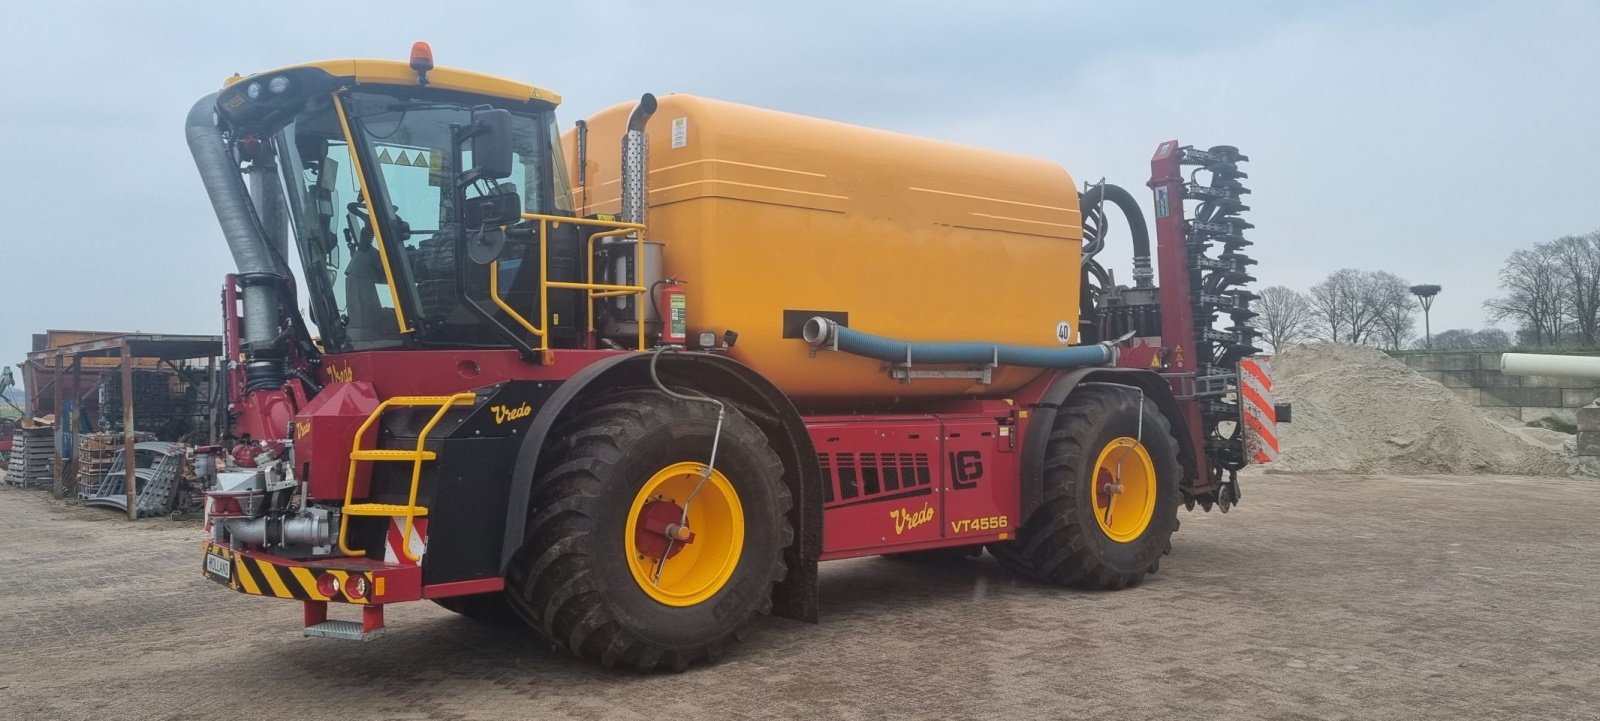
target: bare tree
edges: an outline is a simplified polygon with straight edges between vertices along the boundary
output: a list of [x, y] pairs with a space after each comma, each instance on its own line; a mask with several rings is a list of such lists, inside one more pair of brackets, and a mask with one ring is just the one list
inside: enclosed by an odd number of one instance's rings
[[1405, 340], [1414, 329], [1413, 306], [1409, 289], [1403, 280], [1387, 272], [1376, 272], [1347, 268], [1336, 271], [1310, 288], [1311, 332], [1320, 340], [1358, 344], [1373, 342], [1387, 342], [1392, 346]]
[[1259, 324], [1262, 330], [1262, 337], [1276, 352], [1305, 338], [1312, 318], [1311, 302], [1306, 295], [1288, 287], [1279, 285], [1266, 288], [1259, 292], [1259, 299], [1252, 303], [1252, 309], [1260, 313]]
[[[1512, 345], [1510, 337], [1505, 331], [1497, 328], [1488, 328], [1476, 331], [1469, 329], [1452, 329], [1433, 334], [1433, 347], [1437, 350], [1491, 350], [1507, 348]], [[1419, 340], [1412, 344], [1413, 348], [1422, 349], [1423, 343]]]
[[1360, 271], [1353, 269], [1343, 269], [1335, 272], [1310, 288], [1310, 298], [1313, 320], [1312, 331], [1320, 341], [1355, 343], [1356, 328], [1359, 324]]
[[1567, 293], [1567, 311], [1581, 344], [1585, 346], [1595, 346], [1600, 318], [1600, 230], [1581, 236], [1564, 236], [1550, 243], [1548, 251], [1552, 256]]
[[1486, 328], [1473, 333], [1473, 341], [1476, 348], [1494, 350], [1508, 348], [1513, 345], [1509, 334], [1504, 330], [1497, 328]]
[[1509, 256], [1500, 272], [1501, 288], [1507, 291], [1506, 295], [1485, 301], [1484, 306], [1491, 322], [1510, 320], [1519, 326], [1518, 334], [1523, 342], [1535, 346], [1557, 345], [1561, 342], [1566, 319], [1570, 312], [1570, 290], [1555, 251], [1554, 243], [1543, 243], [1528, 249], [1517, 250]]
[[[1433, 333], [1432, 348], [1436, 350], [1458, 350], [1474, 348], [1474, 332], [1470, 329], [1450, 329]], [[1420, 350], [1426, 346], [1424, 341], [1413, 342], [1413, 347]]]
[[1377, 271], [1369, 275], [1369, 291], [1373, 296], [1372, 302], [1376, 306], [1373, 340], [1381, 340], [1384, 346], [1393, 350], [1401, 349], [1414, 333], [1417, 306], [1407, 282], [1392, 273]]

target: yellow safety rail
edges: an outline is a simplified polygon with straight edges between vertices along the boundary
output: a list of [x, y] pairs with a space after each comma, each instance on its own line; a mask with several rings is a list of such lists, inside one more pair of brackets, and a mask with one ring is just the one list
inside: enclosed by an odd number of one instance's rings
[[[594, 282], [594, 253], [596, 241], [605, 238], [636, 235], [635, 256], [635, 276], [642, 274], [644, 266], [645, 226], [642, 224], [538, 214], [525, 214], [520, 218], [538, 222], [539, 285], [539, 301], [543, 316], [540, 324], [536, 325], [514, 309], [500, 296], [498, 282], [498, 260], [490, 263], [490, 294], [495, 304], [528, 331], [540, 339], [539, 350], [548, 350], [549, 290], [585, 290], [587, 297], [587, 330], [595, 331], [594, 301], [599, 298], [646, 294], [650, 289], [639, 285], [598, 284]], [[584, 226], [594, 226], [612, 229], [590, 236], [588, 243], [588, 274], [586, 283], [551, 281], [548, 277], [548, 230], [559, 227], [563, 223]], [[638, 337], [638, 350], [646, 350], [644, 298], [636, 306]]]
[[[365, 555], [365, 552], [349, 548], [347, 544], [348, 521], [351, 516], [381, 516], [404, 517], [405, 521], [402, 533], [402, 553], [412, 562], [420, 561], [420, 557], [412, 553], [410, 546], [411, 535], [416, 517], [427, 515], [429, 509], [416, 505], [423, 461], [435, 460], [436, 454], [425, 449], [426, 440], [432, 431], [453, 406], [474, 404], [476, 397], [474, 393], [467, 392], [446, 396], [398, 396], [382, 401], [357, 431], [350, 456], [349, 472], [338, 537], [339, 550], [348, 555]], [[408, 461], [413, 464], [407, 504], [353, 503], [357, 466], [359, 461]], [[361, 445], [365, 434], [387, 409], [395, 407], [435, 406], [440, 407], [419, 432], [414, 449], [392, 450], [363, 449]]]

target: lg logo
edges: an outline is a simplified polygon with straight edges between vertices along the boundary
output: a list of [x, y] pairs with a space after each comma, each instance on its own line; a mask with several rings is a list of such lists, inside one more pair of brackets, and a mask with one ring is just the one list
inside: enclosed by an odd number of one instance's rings
[[948, 455], [952, 487], [956, 489], [967, 489], [976, 488], [984, 473], [984, 468], [981, 451], [973, 450], [952, 452]]

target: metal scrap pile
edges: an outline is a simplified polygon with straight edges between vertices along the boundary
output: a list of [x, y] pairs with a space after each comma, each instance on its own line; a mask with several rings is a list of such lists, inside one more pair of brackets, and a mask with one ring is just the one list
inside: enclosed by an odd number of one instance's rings
[[[134, 471], [137, 509], [140, 517], [167, 515], [175, 511], [197, 510], [202, 500], [206, 479], [197, 477], [190, 445], [172, 442], [146, 441], [135, 444]], [[118, 448], [107, 470], [96, 486], [80, 487], [79, 496], [86, 505], [105, 507], [127, 512], [126, 461], [122, 449]]]
[[[80, 498], [85, 498], [97, 491], [114, 465], [118, 463], [125, 444], [124, 434], [120, 432], [99, 432], [80, 436], [75, 454], [76, 490]], [[134, 434], [135, 444], [157, 440], [153, 434], [141, 431]]]
[[11, 451], [5, 473], [5, 479], [8, 484], [28, 488], [46, 488], [53, 485], [56, 451], [54, 445], [54, 417], [27, 419], [15, 429]]

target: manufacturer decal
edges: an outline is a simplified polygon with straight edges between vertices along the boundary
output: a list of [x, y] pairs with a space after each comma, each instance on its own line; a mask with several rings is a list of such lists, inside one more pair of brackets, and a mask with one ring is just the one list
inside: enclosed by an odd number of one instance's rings
[[962, 490], [976, 488], [979, 480], [984, 476], [984, 467], [981, 451], [974, 450], [955, 451], [949, 454], [949, 465], [953, 488]]
[[894, 523], [896, 535], [901, 535], [907, 530], [913, 529], [932, 521], [936, 512], [929, 504], [925, 503], [922, 509], [917, 511], [912, 511], [902, 508], [892, 509], [889, 514]]
[[1060, 321], [1056, 327], [1056, 339], [1059, 344], [1069, 344], [1072, 338], [1072, 329], [1069, 321]]
[[976, 518], [955, 520], [950, 523], [952, 534], [958, 534], [968, 532], [997, 530], [1008, 528], [1010, 519], [1006, 516], [991, 516]]
[[688, 117], [680, 117], [674, 118], [671, 124], [671, 148], [675, 149], [687, 146], [687, 135]]
[[308, 419], [306, 420], [295, 420], [296, 436], [297, 439], [306, 437], [312, 430], [312, 421]]
[[1170, 214], [1169, 207], [1168, 190], [1164, 187], [1158, 187], [1155, 192], [1156, 202], [1156, 218], [1165, 218]]
[[492, 411], [496, 424], [503, 424], [508, 421], [524, 418], [532, 414], [532, 406], [525, 402], [520, 405], [515, 407], [510, 407], [503, 404], [492, 405], [490, 409]]
[[353, 379], [353, 370], [347, 365], [342, 368], [336, 364], [328, 366], [326, 370], [330, 379], [335, 382], [351, 382]]

